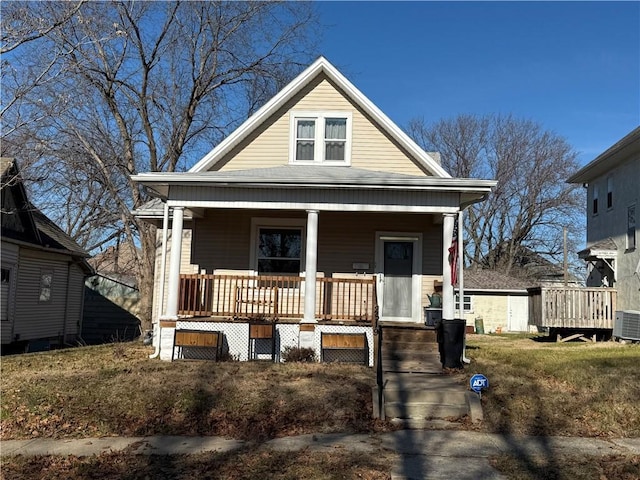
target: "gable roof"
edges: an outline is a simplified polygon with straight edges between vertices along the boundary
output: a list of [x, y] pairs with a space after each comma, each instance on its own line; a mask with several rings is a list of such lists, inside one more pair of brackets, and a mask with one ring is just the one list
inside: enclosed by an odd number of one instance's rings
[[476, 270], [470, 269], [464, 269], [464, 291], [510, 291], [525, 292], [526, 289], [537, 285], [537, 282], [518, 278], [505, 274], [496, 270], [480, 269]]
[[[25, 232], [12, 231], [6, 228], [2, 229], [2, 239], [13, 240], [42, 250], [53, 251], [81, 258], [83, 267], [90, 273], [91, 269], [85, 259], [89, 257], [88, 253], [81, 247], [67, 234], [28, 200], [18, 166], [14, 159], [2, 158], [0, 164], [2, 175], [2, 191], [10, 190], [16, 202], [16, 213], [21, 217]], [[3, 201], [7, 198], [3, 195]]]
[[606, 173], [615, 166], [628, 158], [635, 153], [640, 153], [640, 125], [617, 142], [569, 178], [566, 183], [586, 183]]
[[[36, 227], [33, 216], [30, 214], [31, 206], [28, 200], [26, 190], [24, 186], [21, 174], [17, 164], [13, 158], [2, 157], [0, 160], [0, 169], [1, 173], [0, 190], [2, 190], [2, 236], [16, 239], [38, 244], [41, 242], [39, 231]], [[16, 215], [17, 222], [11, 226], [7, 215]]]
[[421, 148], [348, 80], [326, 59], [321, 56], [283, 89], [191, 168], [189, 172], [195, 173], [209, 170], [222, 160], [228, 152], [251, 134], [257, 128], [288, 101], [319, 75], [324, 74], [342, 90], [350, 100], [356, 104], [378, 124], [380, 128], [407, 150], [419, 163], [420, 167], [430, 172], [436, 177], [447, 178], [452, 178], [434, 158]]

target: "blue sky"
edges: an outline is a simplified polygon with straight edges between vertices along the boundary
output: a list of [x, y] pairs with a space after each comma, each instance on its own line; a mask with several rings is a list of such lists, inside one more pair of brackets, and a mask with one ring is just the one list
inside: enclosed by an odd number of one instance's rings
[[532, 120], [566, 138], [578, 152], [581, 165], [588, 162], [640, 124], [640, 2], [332, 2], [324, 1], [317, 4], [325, 28], [320, 51], [370, 99], [402, 128], [413, 118], [421, 117], [430, 122], [464, 113], [480, 114], [501, 113]]

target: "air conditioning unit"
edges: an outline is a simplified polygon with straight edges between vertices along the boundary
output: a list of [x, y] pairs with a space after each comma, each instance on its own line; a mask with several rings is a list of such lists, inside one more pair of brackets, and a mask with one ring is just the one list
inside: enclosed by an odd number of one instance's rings
[[613, 333], [613, 337], [628, 340], [640, 341], [640, 311], [626, 310], [628, 311], [616, 311]]

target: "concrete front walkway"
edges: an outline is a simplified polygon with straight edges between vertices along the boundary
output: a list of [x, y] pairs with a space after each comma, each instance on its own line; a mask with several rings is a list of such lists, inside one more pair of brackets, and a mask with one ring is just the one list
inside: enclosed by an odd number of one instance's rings
[[[277, 451], [296, 451], [304, 449], [320, 452], [343, 451], [358, 451], [373, 452], [383, 450], [394, 452], [398, 455], [398, 460], [392, 468], [393, 480], [410, 479], [498, 479], [503, 478], [489, 466], [488, 456], [504, 453], [510, 453], [526, 458], [540, 455], [551, 458], [574, 454], [587, 455], [640, 455], [640, 439], [608, 439], [565, 437], [527, 437], [452, 430], [402, 430], [394, 432], [377, 434], [312, 434], [274, 439], [261, 444], [261, 448]], [[251, 443], [217, 437], [193, 437], [155, 436], [151, 437], [114, 437], [54, 440], [48, 439], [12, 440], [0, 442], [0, 455], [64, 455], [89, 456], [107, 452], [124, 452], [134, 455], [153, 455], [190, 454], [212, 452], [231, 452]]]

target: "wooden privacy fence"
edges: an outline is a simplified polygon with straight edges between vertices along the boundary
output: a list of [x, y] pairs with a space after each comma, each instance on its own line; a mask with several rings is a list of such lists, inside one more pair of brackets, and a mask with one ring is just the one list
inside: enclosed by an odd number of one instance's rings
[[[236, 318], [261, 319], [298, 319], [304, 316], [304, 291], [306, 287], [305, 278], [297, 276], [262, 276], [215, 274], [181, 274], [180, 279], [179, 304], [178, 313], [182, 315], [197, 316], [222, 316]], [[316, 318], [322, 320], [356, 321], [373, 322], [375, 318], [377, 301], [376, 297], [375, 278], [317, 278], [314, 287], [316, 291]]]
[[529, 294], [529, 324], [543, 327], [564, 328], [585, 328], [612, 329], [616, 308], [616, 290], [612, 288], [574, 288], [552, 287], [536, 287], [528, 290]]

